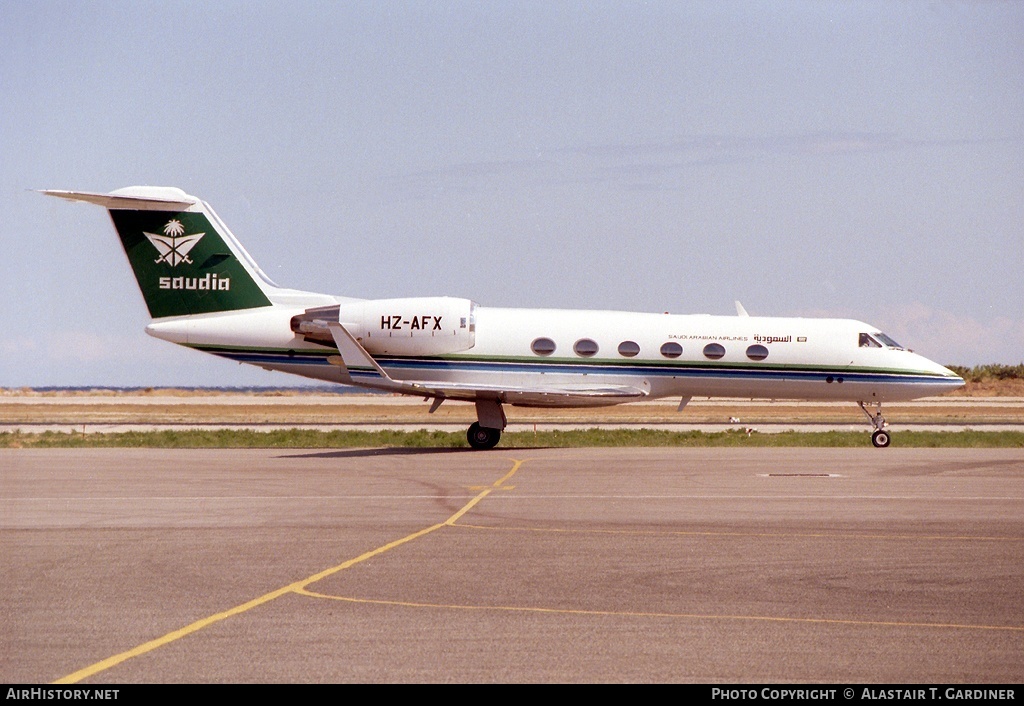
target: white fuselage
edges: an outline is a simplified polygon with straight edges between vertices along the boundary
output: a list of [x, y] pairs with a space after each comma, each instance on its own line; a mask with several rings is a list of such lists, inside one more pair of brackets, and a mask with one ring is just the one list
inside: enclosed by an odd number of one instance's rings
[[[650, 398], [708, 396], [838, 400], [876, 402], [911, 399], [945, 392], [964, 384], [955, 373], [911, 351], [889, 345], [862, 345], [861, 334], [877, 335], [877, 328], [855, 320], [634, 313], [630, 312], [475, 307], [475, 344], [467, 350], [443, 355], [379, 356], [376, 361], [396, 380], [412, 380], [514, 390], [587, 384], [639, 388]], [[261, 367], [334, 382], [346, 380], [330, 359], [336, 350], [307, 341], [291, 332], [288, 320], [308, 306], [326, 303], [326, 297], [289, 306], [279, 305], [241, 312], [156, 320], [146, 330], [155, 336]], [[614, 398], [533, 395], [521, 392], [494, 397], [510, 404], [552, 406], [607, 405], [629, 400]], [[449, 393], [447, 398], [480, 399], [480, 393]], [[354, 373], [350, 382], [380, 387]], [[551, 344], [534, 352], [537, 339], [547, 339]], [[393, 331], [386, 335], [407, 336], [408, 331]]]

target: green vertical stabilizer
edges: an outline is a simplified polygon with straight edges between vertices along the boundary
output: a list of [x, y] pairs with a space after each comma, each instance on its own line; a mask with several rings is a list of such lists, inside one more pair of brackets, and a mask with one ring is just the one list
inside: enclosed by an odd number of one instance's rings
[[109, 212], [134, 272], [151, 316], [155, 318], [240, 310], [268, 306], [272, 304], [256, 280], [224, 238], [218, 232], [204, 213], [184, 211], [131, 210], [111, 209]]

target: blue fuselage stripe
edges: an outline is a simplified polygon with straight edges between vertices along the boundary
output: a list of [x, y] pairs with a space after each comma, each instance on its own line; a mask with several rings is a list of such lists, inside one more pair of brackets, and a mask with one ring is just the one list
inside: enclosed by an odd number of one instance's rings
[[[886, 371], [848, 371], [841, 368], [800, 368], [700, 366], [692, 364], [674, 366], [661, 363], [656, 365], [630, 364], [602, 365], [598, 363], [576, 364], [560, 362], [544, 362], [494, 361], [382, 357], [376, 359], [384, 369], [411, 372], [443, 372], [455, 374], [469, 372], [480, 372], [514, 374], [577, 374], [658, 377], [695, 379], [700, 378], [759, 380], [821, 380], [829, 376], [841, 377], [848, 382], [934, 384], [940, 386], [949, 387], [953, 381], [946, 377], [909, 372], [905, 373]], [[238, 362], [266, 366], [333, 366], [327, 360], [328, 353], [321, 355], [292, 355], [272, 352], [206, 349], [206, 351]]]

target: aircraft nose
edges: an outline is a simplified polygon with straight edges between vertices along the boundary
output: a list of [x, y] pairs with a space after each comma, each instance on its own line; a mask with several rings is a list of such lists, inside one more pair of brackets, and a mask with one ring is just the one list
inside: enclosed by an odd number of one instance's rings
[[942, 367], [942, 371], [944, 376], [958, 379], [962, 383], [964, 383], [964, 379], [960, 375], [954, 371], [948, 368]]
[[951, 387], [951, 389], [955, 389], [964, 386], [966, 383], [964, 379], [956, 373], [948, 369], [944, 368], [944, 375], [946, 376], [948, 383]]
[[950, 391], [956, 389], [965, 385], [965, 380], [955, 371], [932, 361], [925, 359], [929, 363], [932, 370], [943, 378], [942, 385], [946, 391]]

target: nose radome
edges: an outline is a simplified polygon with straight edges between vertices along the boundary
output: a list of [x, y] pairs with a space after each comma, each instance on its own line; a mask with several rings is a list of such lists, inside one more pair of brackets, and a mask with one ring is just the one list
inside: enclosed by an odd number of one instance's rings
[[949, 390], [957, 389], [966, 383], [959, 374], [950, 369], [922, 356], [917, 356], [924, 365], [925, 369], [944, 378], [944, 386]]

